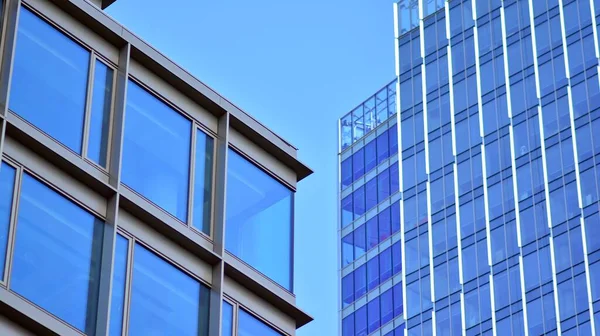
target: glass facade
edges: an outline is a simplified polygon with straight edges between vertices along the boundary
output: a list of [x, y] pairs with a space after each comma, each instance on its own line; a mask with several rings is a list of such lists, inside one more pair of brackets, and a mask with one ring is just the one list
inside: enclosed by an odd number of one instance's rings
[[[599, 201], [600, 189], [600, 97], [598, 53], [600, 6], [598, 1], [514, 0], [457, 0], [445, 2], [425, 1], [401, 1], [396, 4], [396, 64], [398, 83], [398, 153], [400, 238], [396, 253], [392, 247], [391, 260], [402, 265], [399, 284], [404, 297], [404, 319], [407, 335], [465, 335], [594, 335], [599, 333], [600, 287]], [[382, 275], [381, 263], [376, 278], [372, 252], [355, 251], [357, 243], [372, 249], [369, 238], [370, 222], [365, 216], [374, 187], [357, 188], [356, 178], [365, 172], [353, 170], [355, 161], [343, 161], [355, 145], [340, 154], [342, 277], [342, 335], [367, 335], [378, 322], [369, 312], [375, 297], [379, 297], [379, 324], [383, 322], [385, 295], [368, 294], [368, 299], [349, 305], [373, 288]], [[345, 228], [365, 225], [366, 238], [348, 235]], [[387, 266], [387, 254], [375, 256]], [[369, 260], [355, 267], [357, 257]], [[343, 190], [352, 187], [352, 198]]]
[[[402, 267], [399, 176], [398, 131], [396, 119], [396, 106], [391, 104], [396, 102], [396, 80], [394, 80], [352, 112], [340, 120], [340, 142], [342, 150], [340, 154], [340, 201], [341, 277], [341, 332], [343, 336], [365, 335], [378, 332], [382, 335], [402, 335], [404, 330], [403, 307], [403, 290], [401, 280]], [[344, 120], [355, 116], [357, 110], [363, 111], [364, 116], [378, 116], [378, 105], [387, 105], [387, 114], [369, 123], [367, 128], [359, 130], [359, 137], [354, 131], [354, 138], [348, 138], [349, 130]]]
[[[112, 335], [274, 335], [295, 335], [295, 330], [313, 320], [297, 306], [293, 290], [294, 197], [298, 182], [313, 173], [311, 169], [296, 159], [297, 149], [215, 92], [113, 20], [109, 22], [99, 6], [115, 1], [63, 2], [0, 0], [1, 53], [0, 110], [0, 307], [0, 334]], [[384, 197], [395, 192], [390, 185], [393, 173], [391, 169], [373, 181]], [[391, 253], [377, 262], [377, 272], [389, 277], [392, 271]], [[387, 160], [391, 146], [387, 137], [376, 144], [382, 150], [376, 160]], [[378, 235], [393, 229], [378, 227]], [[387, 91], [384, 106], [387, 117]]]

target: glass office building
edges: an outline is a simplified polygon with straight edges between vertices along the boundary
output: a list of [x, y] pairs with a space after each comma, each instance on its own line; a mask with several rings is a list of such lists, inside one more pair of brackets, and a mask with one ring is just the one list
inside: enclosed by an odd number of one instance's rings
[[400, 192], [402, 286], [407, 335], [600, 335], [600, 216], [599, 212], [600, 156], [600, 94], [598, 73], [600, 2], [585, 0], [498, 0], [406, 1], [395, 3], [396, 63], [399, 89], [398, 101]]
[[296, 306], [293, 280], [294, 196], [298, 182], [313, 172], [296, 158], [295, 148], [110, 18], [101, 10], [115, 1], [2, 0], [1, 4], [0, 88], [0, 335], [133, 335], [290, 336], [313, 319]]
[[396, 80], [394, 80], [341, 119], [339, 127], [340, 159], [340, 186], [339, 190], [340, 214], [339, 238], [341, 243], [340, 285], [341, 289], [340, 316], [342, 335], [402, 335], [404, 327], [403, 312], [402, 263], [400, 222], [398, 144], [396, 113]]

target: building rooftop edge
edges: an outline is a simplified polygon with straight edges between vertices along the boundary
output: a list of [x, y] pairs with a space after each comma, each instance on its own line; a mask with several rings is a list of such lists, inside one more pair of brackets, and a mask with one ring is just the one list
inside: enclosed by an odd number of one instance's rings
[[[51, 0], [75, 17], [88, 24], [93, 31], [116, 45], [130, 44], [132, 56], [171, 85], [202, 105], [215, 115], [229, 113], [233, 120], [240, 121], [234, 124], [236, 129], [247, 136], [251, 135], [259, 138], [251, 138], [269, 153], [295, 171], [298, 182], [315, 172], [304, 163], [297, 159], [297, 148], [253, 117], [238, 107], [197, 78], [188, 71], [176, 63], [114, 19], [97, 6], [87, 0]], [[105, 8], [117, 0], [97, 0], [102, 2], [102, 7]]]

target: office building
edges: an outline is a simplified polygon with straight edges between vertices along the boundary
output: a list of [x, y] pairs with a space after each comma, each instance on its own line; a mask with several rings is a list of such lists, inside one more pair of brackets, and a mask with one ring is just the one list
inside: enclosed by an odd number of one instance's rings
[[101, 11], [115, 0], [3, 0], [2, 5], [2, 30], [0, 46], [0, 260], [0, 335], [239, 335], [250, 336], [281, 335], [294, 336], [297, 328], [311, 321], [311, 317], [297, 307], [293, 290], [293, 222], [295, 185], [313, 172], [297, 159], [295, 148], [127, 30]]
[[600, 335], [600, 111], [598, 64], [600, 3], [593, 1], [531, 0], [520, 1], [433, 1], [400, 1], [394, 5], [398, 86], [398, 132], [400, 172], [400, 201], [403, 303], [407, 335]]
[[339, 191], [340, 211], [339, 235], [341, 252], [340, 278], [341, 294], [340, 318], [343, 335], [365, 335], [374, 333], [378, 335], [399, 335], [403, 333], [403, 305], [401, 275], [402, 265], [401, 254], [400, 229], [398, 151], [396, 112], [396, 80], [394, 80], [340, 119], [339, 132], [340, 151], [339, 155], [340, 171], [340, 187]]
[[403, 222], [405, 311], [408, 335], [441, 335], [561, 335], [597, 335], [600, 318], [600, 273], [598, 184], [600, 180], [600, 104], [598, 70], [598, 35], [595, 15], [600, 13], [600, 3], [588, 1], [490, 1], [458, 1], [400, 2], [395, 5], [399, 88], [400, 147], [402, 152], [401, 215]]

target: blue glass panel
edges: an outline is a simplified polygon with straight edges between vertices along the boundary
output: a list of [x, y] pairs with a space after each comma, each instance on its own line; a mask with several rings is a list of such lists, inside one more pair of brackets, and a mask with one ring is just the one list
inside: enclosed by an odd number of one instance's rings
[[374, 247], [379, 243], [378, 234], [379, 233], [378, 226], [378, 222], [377, 217], [373, 217], [367, 221], [366, 226], [367, 246], [367, 250], [369, 250]]
[[386, 169], [377, 175], [378, 193], [377, 201], [379, 203], [386, 199], [390, 196], [390, 173], [389, 169]]
[[382, 293], [380, 297], [381, 309], [381, 325], [384, 326], [387, 322], [391, 321], [394, 316], [393, 305], [393, 292], [391, 288], [386, 291], [387, 292]]
[[122, 182], [130, 187], [183, 222], [187, 222], [188, 193], [189, 185], [189, 171], [191, 136], [191, 122], [137, 84], [130, 80], [128, 86], [122, 162]]
[[369, 291], [373, 289], [379, 285], [379, 257], [378, 255], [368, 261], [367, 264], [367, 285], [368, 283], [367, 290]]
[[222, 327], [222, 335], [225, 336], [234, 336], [233, 333], [233, 306], [227, 302], [223, 300], [222, 305], [223, 315], [221, 329]]
[[378, 178], [374, 178], [370, 180], [365, 184], [365, 209], [368, 210], [374, 207], [378, 204], [377, 180], [377, 179]]
[[342, 267], [344, 267], [350, 263], [354, 260], [354, 237], [353, 233], [349, 233], [349, 234], [342, 238]]
[[88, 143], [87, 156], [102, 167], [106, 167], [107, 160], [108, 138], [110, 126], [110, 115], [112, 104], [113, 74], [113, 70], [109, 68], [102, 62], [95, 61], [93, 89], [91, 104], [91, 111]]
[[272, 328], [261, 321], [244, 310], [240, 308], [238, 316], [238, 334], [246, 336], [281, 336], [282, 334], [276, 331]]
[[2, 162], [0, 170], [0, 279], [4, 279], [4, 271], [5, 267], [7, 246], [9, 231], [11, 211], [13, 200], [14, 181], [15, 181], [16, 170], [12, 167], [3, 162]]
[[390, 246], [388, 248], [382, 251], [379, 256], [380, 268], [380, 282], [383, 283], [392, 276], [392, 258], [391, 254], [392, 250]]
[[230, 252], [255, 268], [287, 289], [292, 291], [292, 241], [293, 237], [292, 226], [293, 192], [275, 179], [234, 151], [230, 149], [228, 158], [226, 228], [226, 237], [225, 248]]
[[342, 336], [354, 336], [354, 314], [350, 314], [342, 320]]
[[376, 297], [376, 298], [368, 302], [367, 310], [368, 312], [368, 332], [370, 333], [376, 330], [380, 327], [380, 301], [379, 297]]
[[110, 316], [109, 335], [112, 336], [117, 336], [122, 335], [122, 331], [124, 312], [125, 286], [127, 265], [128, 247], [129, 241], [118, 233], [116, 236], [114, 261], [113, 266], [113, 272], [111, 306]]
[[[393, 274], [395, 274], [399, 273], [402, 269], [402, 255], [400, 242], [397, 242], [392, 245], [392, 250], [393, 270]], [[599, 276], [600, 278], [600, 273]]]
[[365, 150], [363, 147], [353, 154], [352, 159], [353, 176], [353, 180], [356, 180], [363, 175], [364, 175], [365, 171]]
[[[364, 153], [364, 172], [368, 172], [377, 166], [377, 149], [376, 145], [377, 141], [373, 140], [367, 143], [361, 153]], [[356, 160], [360, 160], [361, 154], [353, 154], [353, 157], [356, 156]], [[356, 172], [354, 178], [361, 177], [356, 175], [360, 172]], [[360, 167], [360, 162], [359, 165]]]
[[380, 134], [377, 138], [377, 162], [378, 164], [382, 162], [389, 157], [388, 131], [387, 130], [383, 132], [385, 133]]
[[350, 186], [353, 180], [352, 177], [352, 158], [350, 157], [341, 162], [341, 181], [342, 189], [344, 189], [349, 186]]
[[[76, 153], [81, 154], [90, 53], [82, 47], [24, 7], [21, 7], [20, 12], [10, 94], [10, 109], [44, 132], [57, 140]], [[35, 99], [32, 99], [31, 92], [35, 92]]]
[[366, 292], [366, 288], [367, 284], [366, 279], [366, 264], [363, 264], [354, 271], [355, 300], [356, 299], [358, 299], [363, 296]]
[[[169, 334], [174, 335], [208, 335], [208, 315], [210, 290], [197, 281], [141, 245], [135, 244], [134, 251], [133, 274], [131, 288], [131, 296], [129, 324], [129, 335]], [[243, 317], [240, 312], [240, 322]]]
[[388, 207], [381, 211], [378, 215], [379, 237], [379, 242], [383, 241], [388, 238], [391, 234], [391, 230], [390, 207]]
[[355, 313], [355, 336], [366, 336], [367, 334], [367, 328], [368, 324], [367, 319], [367, 305], [363, 305], [362, 307], [358, 309]]
[[210, 236], [210, 231], [212, 200], [213, 158], [214, 139], [203, 132], [197, 129], [196, 133], [195, 164], [194, 193], [193, 226], [205, 233]]
[[403, 312], [403, 298], [402, 285], [403, 284], [399, 283], [395, 285], [394, 284], [393, 291], [394, 314], [394, 316], [398, 316], [402, 314]]
[[344, 307], [353, 302], [354, 300], [354, 278], [352, 273], [351, 273], [342, 278], [342, 299], [343, 305]]
[[99, 271], [104, 224], [100, 220], [26, 173], [22, 181], [16, 237], [11, 276], [11, 289], [22, 296], [80, 330], [92, 334], [95, 327], [95, 307], [98, 295]]

